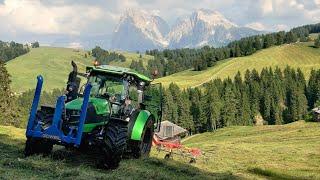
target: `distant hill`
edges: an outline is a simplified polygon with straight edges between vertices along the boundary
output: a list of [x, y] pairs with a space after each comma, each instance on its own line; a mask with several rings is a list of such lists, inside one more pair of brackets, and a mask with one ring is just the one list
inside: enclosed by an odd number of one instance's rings
[[[31, 49], [29, 53], [16, 58], [8, 62], [6, 66], [8, 71], [11, 76], [12, 83], [11, 84], [13, 91], [18, 93], [23, 92], [29, 89], [34, 89], [36, 85], [36, 77], [40, 74], [44, 76], [44, 89], [49, 91], [55, 88], [64, 88], [67, 81], [67, 77], [69, 73], [72, 69], [71, 64], [71, 60], [73, 60], [78, 64], [80, 71], [84, 71], [86, 65], [92, 65], [93, 57], [87, 55], [87, 58], [85, 58], [86, 51], [67, 48], [43, 47]], [[138, 60], [140, 55], [136, 53], [126, 53], [122, 52], [126, 58], [126, 62], [111, 62], [111, 64], [125, 67], [129, 67], [133, 59]], [[142, 55], [143, 62], [147, 65], [148, 58], [149, 60], [153, 56]]]
[[312, 43], [296, 43], [287, 45], [277, 46], [262, 50], [252, 55], [244, 57], [233, 58], [221, 61], [218, 62], [215, 66], [203, 71], [198, 71], [188, 70], [184, 71], [165, 77], [156, 80], [156, 82], [162, 82], [166, 86], [173, 82], [182, 88], [193, 87], [198, 86], [212, 79], [219, 78], [227, 78], [228, 76], [233, 78], [239, 70], [243, 76], [247, 69], [256, 69], [260, 71], [265, 67], [272, 67], [279, 66], [280, 68], [284, 68], [288, 65], [294, 68], [301, 68], [304, 73], [308, 77], [312, 68], [316, 69], [320, 68], [320, 50], [312, 47]]

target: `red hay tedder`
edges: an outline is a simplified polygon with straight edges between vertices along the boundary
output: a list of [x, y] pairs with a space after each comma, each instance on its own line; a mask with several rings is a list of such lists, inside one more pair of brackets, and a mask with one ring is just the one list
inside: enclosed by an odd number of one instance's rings
[[167, 153], [164, 158], [166, 159], [173, 158], [173, 155], [178, 155], [184, 158], [188, 158], [190, 159], [189, 163], [196, 163], [197, 160], [203, 160], [206, 162], [210, 159], [207, 153], [198, 148], [190, 148], [186, 147], [181, 144], [180, 139], [176, 138], [172, 139], [164, 139], [160, 138], [157, 134], [155, 134], [152, 142], [153, 144], [156, 148], [159, 153], [162, 151]]

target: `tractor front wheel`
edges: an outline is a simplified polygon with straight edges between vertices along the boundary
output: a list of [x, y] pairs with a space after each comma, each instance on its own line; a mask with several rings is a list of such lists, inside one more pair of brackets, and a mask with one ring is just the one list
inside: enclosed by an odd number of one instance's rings
[[30, 156], [36, 154], [43, 154], [45, 156], [49, 155], [51, 152], [53, 148], [53, 144], [50, 142], [44, 139], [43, 139], [28, 137], [26, 141], [24, 153], [25, 157]]
[[123, 155], [126, 149], [127, 137], [127, 125], [122, 122], [116, 122], [110, 121], [107, 126], [105, 135], [104, 140], [103, 150], [104, 154], [104, 166], [109, 169], [114, 169], [118, 167]]

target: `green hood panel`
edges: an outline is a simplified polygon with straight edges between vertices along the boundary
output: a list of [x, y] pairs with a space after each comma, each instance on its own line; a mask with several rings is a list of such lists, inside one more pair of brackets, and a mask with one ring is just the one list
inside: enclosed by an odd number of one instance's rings
[[[92, 103], [95, 108], [97, 114], [100, 115], [106, 114], [110, 112], [109, 102], [107, 100], [98, 98], [90, 98], [89, 101], [89, 103]], [[81, 110], [82, 102], [83, 102], [83, 98], [78, 98], [72, 101], [67, 103], [66, 105], [66, 109], [77, 110]]]

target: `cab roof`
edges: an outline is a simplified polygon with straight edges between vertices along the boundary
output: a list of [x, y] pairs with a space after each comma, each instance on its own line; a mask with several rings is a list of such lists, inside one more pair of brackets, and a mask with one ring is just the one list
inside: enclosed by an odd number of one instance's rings
[[126, 74], [131, 75], [138, 79], [149, 83], [152, 82], [152, 79], [129, 68], [125, 68], [121, 67], [106, 65], [101, 65], [99, 66], [89, 66], [85, 69], [88, 71], [88, 70], [93, 71], [103, 72], [109, 74], [123, 75]]

